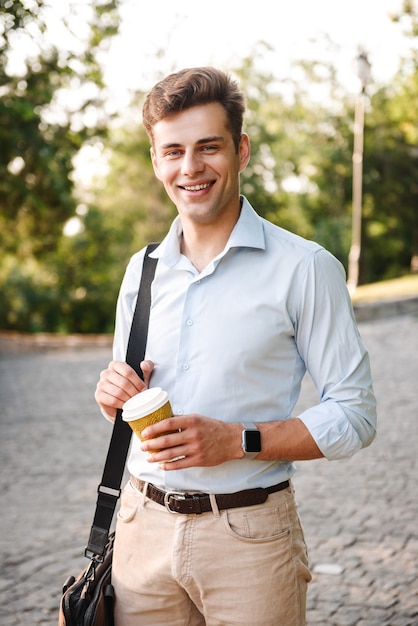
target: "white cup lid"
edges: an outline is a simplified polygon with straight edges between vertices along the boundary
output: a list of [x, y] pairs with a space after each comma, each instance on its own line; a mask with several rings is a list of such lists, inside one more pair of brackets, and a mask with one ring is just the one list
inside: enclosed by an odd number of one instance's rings
[[168, 398], [167, 392], [158, 387], [154, 387], [143, 391], [132, 397], [123, 405], [123, 411], [122, 416], [125, 421], [129, 421], [134, 419], [138, 419], [145, 416], [162, 407], [167, 402]]

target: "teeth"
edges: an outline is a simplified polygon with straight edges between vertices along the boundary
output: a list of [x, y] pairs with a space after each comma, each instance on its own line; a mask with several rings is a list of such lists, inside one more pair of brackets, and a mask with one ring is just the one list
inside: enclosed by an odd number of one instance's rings
[[196, 191], [208, 188], [210, 186], [210, 182], [205, 184], [190, 186], [186, 186], [183, 188], [189, 191]]

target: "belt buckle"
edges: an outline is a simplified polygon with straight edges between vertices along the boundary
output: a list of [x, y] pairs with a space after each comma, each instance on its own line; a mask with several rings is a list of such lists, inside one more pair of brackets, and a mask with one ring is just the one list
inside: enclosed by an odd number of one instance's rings
[[172, 496], [176, 499], [181, 500], [185, 500], [186, 498], [186, 494], [180, 492], [170, 491], [169, 492], [165, 492], [164, 497], [164, 505], [168, 512], [175, 515], [180, 514], [180, 513], [171, 509], [169, 500]]

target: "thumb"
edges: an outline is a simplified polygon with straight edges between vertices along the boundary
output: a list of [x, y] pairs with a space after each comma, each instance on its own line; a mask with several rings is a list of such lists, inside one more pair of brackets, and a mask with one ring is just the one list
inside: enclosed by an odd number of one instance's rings
[[147, 388], [149, 385], [150, 380], [154, 367], [154, 363], [150, 360], [145, 360], [140, 363], [140, 367], [143, 373], [144, 378], [144, 382]]

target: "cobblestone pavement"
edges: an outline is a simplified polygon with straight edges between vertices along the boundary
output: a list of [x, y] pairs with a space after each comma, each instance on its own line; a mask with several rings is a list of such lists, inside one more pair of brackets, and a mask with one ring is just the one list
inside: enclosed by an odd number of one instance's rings
[[[330, 462], [322, 460], [299, 463], [295, 484], [308, 543], [313, 574], [308, 597], [308, 625], [330, 626], [418, 626], [418, 555], [417, 456], [418, 316], [405, 316], [360, 323], [360, 330], [370, 352], [379, 407], [379, 434], [373, 445], [349, 460]], [[98, 373], [108, 362], [110, 356], [108, 347], [99, 346], [95, 349], [28, 350], [0, 355], [0, 443], [1, 465], [0, 486], [2, 530], [0, 541], [0, 626], [57, 625], [57, 609], [62, 583], [69, 574], [77, 574], [86, 561], [82, 555], [88, 535], [110, 431], [109, 426], [99, 415], [93, 396]], [[304, 386], [299, 406], [304, 408], [317, 399], [309, 379]]]

